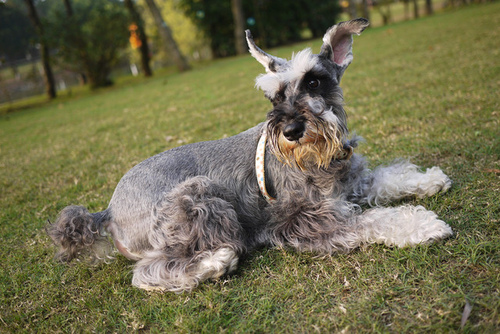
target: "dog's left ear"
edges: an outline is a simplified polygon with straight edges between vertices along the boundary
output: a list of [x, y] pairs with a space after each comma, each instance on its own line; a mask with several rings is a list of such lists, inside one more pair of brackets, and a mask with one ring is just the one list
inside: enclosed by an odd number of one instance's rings
[[339, 23], [328, 29], [323, 38], [324, 45], [323, 43], [319, 56], [330, 59], [335, 65], [337, 72], [337, 79], [340, 80], [345, 70], [353, 60], [352, 47], [353, 40], [352, 35], [355, 34], [359, 35], [369, 25], [369, 21], [363, 18], [359, 18], [354, 20]]
[[250, 51], [251, 55], [264, 66], [267, 72], [276, 72], [280, 66], [284, 65], [287, 61], [284, 59], [270, 55], [259, 48], [255, 43], [251, 34], [250, 30], [245, 30], [247, 43]]

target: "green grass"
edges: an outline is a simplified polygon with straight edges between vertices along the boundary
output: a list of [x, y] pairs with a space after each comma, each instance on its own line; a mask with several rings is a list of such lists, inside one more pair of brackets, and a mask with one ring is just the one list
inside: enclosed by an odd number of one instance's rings
[[[130, 286], [132, 263], [121, 257], [110, 263], [90, 267], [80, 262], [67, 266], [54, 263], [52, 245], [43, 231], [47, 219], [54, 219], [58, 211], [68, 204], [83, 204], [93, 211], [105, 209], [118, 180], [131, 167], [151, 155], [182, 144], [234, 135], [264, 120], [270, 105], [253, 86], [253, 78], [263, 70], [250, 56], [217, 61], [184, 74], [162, 74], [150, 79], [129, 82], [91, 94], [82, 94], [0, 116], [0, 258], [0, 332], [209, 332], [349, 332], [460, 332], [462, 312], [467, 301], [473, 308], [462, 331], [469, 333], [500, 333], [500, 144], [499, 125], [500, 101], [498, 94], [500, 71], [500, 2], [365, 31], [354, 43], [355, 60], [343, 78], [350, 127], [367, 140], [357, 151], [368, 156], [373, 166], [404, 156], [423, 166], [440, 165], [455, 183], [449, 192], [432, 198], [406, 201], [433, 210], [454, 228], [455, 237], [434, 244], [406, 249], [392, 249], [378, 245], [366, 247], [348, 254], [317, 257], [287, 249], [264, 249], [243, 260], [235, 275], [203, 284], [191, 294], [148, 293]], [[307, 45], [318, 51], [321, 41], [272, 50], [284, 58]]]

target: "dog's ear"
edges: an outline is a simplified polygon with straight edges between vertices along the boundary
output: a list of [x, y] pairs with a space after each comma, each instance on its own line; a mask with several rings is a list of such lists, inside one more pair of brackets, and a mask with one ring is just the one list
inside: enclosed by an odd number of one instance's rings
[[286, 60], [281, 58], [270, 55], [265, 52], [258, 47], [255, 43], [251, 34], [250, 30], [245, 30], [247, 43], [251, 54], [254, 58], [264, 66], [267, 72], [276, 72], [279, 68], [281, 66], [286, 63]]
[[335, 25], [328, 29], [323, 38], [323, 44], [319, 56], [330, 59], [334, 63], [337, 70], [337, 76], [339, 82], [344, 72], [353, 59], [352, 48], [352, 44], [353, 40], [352, 35], [355, 34], [359, 35], [369, 24], [369, 21], [363, 18], [359, 18], [354, 20], [338, 23], [340, 24]]

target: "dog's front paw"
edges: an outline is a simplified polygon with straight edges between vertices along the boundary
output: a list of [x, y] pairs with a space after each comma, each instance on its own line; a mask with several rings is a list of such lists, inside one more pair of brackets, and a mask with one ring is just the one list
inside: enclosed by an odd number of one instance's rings
[[452, 181], [440, 168], [435, 166], [427, 170], [422, 176], [417, 189], [417, 197], [422, 198], [432, 196], [439, 192], [445, 192], [451, 187]]
[[454, 234], [450, 226], [438, 218], [434, 212], [427, 210], [421, 206], [411, 206], [410, 205], [392, 208], [377, 208], [365, 212], [362, 216], [365, 226], [365, 231], [366, 241], [370, 243], [382, 243], [388, 246], [406, 247], [429, 243], [433, 241], [444, 239]]
[[421, 206], [412, 207], [407, 205], [407, 210], [411, 213], [407, 217], [408, 221], [407, 222], [408, 225], [413, 225], [413, 229], [408, 228], [408, 231], [412, 231], [407, 244], [402, 246], [410, 246], [418, 244], [423, 244], [438, 240], [444, 239], [454, 234], [451, 227], [446, 223], [438, 218], [434, 212], [427, 210]]

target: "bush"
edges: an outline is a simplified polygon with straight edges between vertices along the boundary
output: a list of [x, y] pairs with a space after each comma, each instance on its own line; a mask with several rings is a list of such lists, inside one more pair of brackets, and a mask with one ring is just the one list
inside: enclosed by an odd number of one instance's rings
[[86, 75], [91, 88], [106, 86], [112, 83], [109, 77], [112, 69], [119, 59], [119, 51], [128, 44], [128, 26], [129, 20], [123, 4], [117, 1], [101, 0], [79, 0], [73, 2], [73, 14], [70, 18], [62, 6], [55, 6], [47, 18], [48, 31], [53, 45], [57, 47], [57, 55], [66, 67], [77, 72], [81, 72]]

